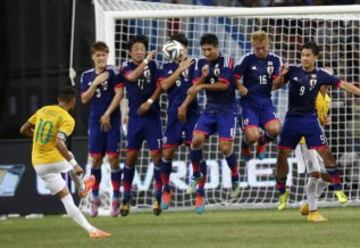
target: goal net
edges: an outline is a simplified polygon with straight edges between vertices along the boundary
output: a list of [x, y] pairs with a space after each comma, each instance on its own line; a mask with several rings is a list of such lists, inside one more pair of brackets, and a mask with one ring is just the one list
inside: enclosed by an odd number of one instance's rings
[[[219, 37], [221, 53], [234, 57], [237, 62], [243, 54], [251, 51], [251, 33], [258, 30], [263, 30], [269, 33], [272, 51], [283, 58], [288, 64], [299, 63], [299, 49], [303, 42], [313, 40], [317, 42], [321, 49], [318, 65], [324, 67], [331, 67], [337, 76], [358, 85], [359, 77], [360, 6], [306, 7], [260, 8], [223, 8], [116, 0], [96, 0], [96, 39], [106, 41], [110, 47], [110, 63], [119, 64], [127, 58], [126, 43], [135, 34], [144, 34], [149, 37], [150, 49], [160, 49], [174, 32], [184, 32], [189, 40], [189, 55], [194, 58], [202, 57], [199, 42], [201, 36], [206, 33], [214, 33]], [[239, 128], [236, 135], [234, 151], [238, 154], [240, 164], [241, 194], [235, 199], [228, 198], [231, 185], [230, 173], [223, 156], [218, 150], [218, 140], [216, 135], [210, 137], [204, 148], [208, 166], [208, 180], [206, 184], [206, 205], [212, 207], [274, 207], [278, 200], [273, 173], [276, 161], [276, 142], [271, 143], [267, 149], [267, 158], [261, 161], [254, 158], [246, 163], [240, 159], [240, 145], [241, 133]], [[360, 99], [338, 90], [330, 90], [332, 101], [331, 114], [331, 123], [325, 130], [333, 154], [337, 159], [344, 183], [344, 189], [353, 204], [359, 203], [360, 163], [359, 159], [360, 141]], [[193, 206], [193, 196], [185, 194], [192, 173], [188, 149], [182, 146], [178, 149], [173, 165], [173, 172], [170, 179], [173, 192], [173, 209]], [[136, 167], [136, 174], [134, 184], [134, 203], [138, 208], [151, 206], [153, 194], [152, 178], [153, 172], [149, 153], [145, 144]], [[297, 206], [305, 199], [306, 173], [298, 173], [296, 160], [293, 153], [289, 159], [290, 169], [287, 184], [290, 190], [290, 206]], [[287, 107], [287, 89], [280, 89], [271, 95], [279, 117], [283, 121]], [[337, 205], [331, 185], [320, 198], [320, 205]], [[163, 127], [165, 127], [167, 100], [165, 94], [161, 98]], [[111, 185], [110, 180], [102, 183], [102, 190], [111, 198]], [[200, 106], [204, 106], [205, 100], [204, 95], [199, 95]], [[159, 63], [163, 63], [163, 56], [159, 52], [156, 59]], [[125, 136], [122, 148], [126, 147]], [[122, 161], [126, 154], [122, 151]]]

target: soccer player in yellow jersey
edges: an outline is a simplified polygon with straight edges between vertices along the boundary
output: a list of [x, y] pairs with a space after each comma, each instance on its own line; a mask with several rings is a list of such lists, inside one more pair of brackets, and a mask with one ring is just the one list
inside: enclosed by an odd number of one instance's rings
[[58, 97], [58, 105], [45, 106], [41, 108], [33, 115], [21, 126], [20, 133], [33, 139], [32, 156], [32, 164], [37, 174], [45, 183], [46, 187], [50, 190], [51, 194], [56, 195], [62, 202], [68, 215], [78, 224], [88, 231], [90, 238], [105, 238], [111, 236], [111, 234], [100, 230], [91, 225], [74, 203], [73, 199], [65, 182], [60, 173], [69, 172], [71, 178], [74, 182], [78, 190], [80, 197], [84, 197], [88, 193], [95, 181], [94, 177], [90, 177], [86, 180], [81, 179], [84, 172], [82, 168], [77, 163], [73, 155], [68, 149], [65, 143], [66, 139], [73, 132], [75, 124], [74, 120], [68, 112], [75, 107], [76, 93], [72, 87], [66, 87], [60, 90]]

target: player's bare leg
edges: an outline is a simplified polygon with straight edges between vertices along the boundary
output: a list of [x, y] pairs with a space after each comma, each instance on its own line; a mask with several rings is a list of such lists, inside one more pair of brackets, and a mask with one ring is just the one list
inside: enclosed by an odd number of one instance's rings
[[108, 154], [109, 164], [110, 162], [111, 174], [111, 179], [113, 190], [112, 207], [111, 214], [113, 217], [117, 217], [119, 215], [120, 211], [120, 194], [121, 176], [122, 172], [119, 163], [119, 154], [115, 153], [117, 154]]
[[274, 140], [279, 135], [280, 129], [280, 124], [279, 120], [275, 119], [274, 119], [265, 124], [265, 133], [257, 139], [257, 158], [260, 159], [260, 160], [265, 158], [266, 148], [266, 144]]
[[336, 162], [336, 160], [332, 155], [329, 148], [326, 146], [325, 146], [318, 148], [317, 151], [321, 158], [323, 159], [326, 170], [329, 175], [330, 175], [332, 183], [334, 186], [335, 194], [341, 204], [344, 204], [348, 202], [348, 198], [344, 192], [342, 188], [342, 181], [340, 177]]
[[99, 187], [101, 180], [101, 167], [103, 160], [103, 158], [101, 154], [91, 154], [91, 162], [92, 164], [91, 173], [95, 178], [95, 182], [92, 188], [91, 210], [91, 213], [90, 213], [92, 217], [96, 217], [98, 214], [98, 208], [100, 207], [101, 203], [99, 196]]
[[68, 215], [78, 224], [86, 230], [91, 238], [104, 238], [109, 237], [112, 235], [111, 234], [100, 230], [96, 228], [89, 223], [81, 212], [78, 208], [74, 203], [73, 199], [67, 187], [65, 187], [55, 195], [62, 201], [62, 202]]
[[160, 164], [161, 174], [161, 178], [163, 186], [161, 204], [161, 208], [164, 209], [168, 209], [170, 205], [171, 201], [170, 179], [170, 175], [172, 168], [172, 160], [174, 155], [177, 148], [177, 146], [173, 145], [175, 146], [170, 146], [162, 149], [162, 156]]
[[123, 182], [124, 188], [124, 194], [120, 210], [120, 214], [123, 216], [127, 216], [129, 214], [130, 208], [131, 192], [131, 188], [133, 180], [135, 173], [135, 164], [137, 160], [139, 152], [138, 150], [134, 150], [128, 149], [125, 161], [124, 170], [124, 178]]
[[256, 126], [246, 126], [244, 129], [244, 134], [242, 139], [241, 148], [241, 159], [244, 159], [245, 161], [249, 161], [252, 157], [250, 146], [255, 143], [256, 143], [260, 136], [258, 127]]
[[278, 210], [282, 210], [286, 208], [287, 207], [287, 203], [289, 196], [289, 192], [286, 188], [286, 184], [287, 176], [289, 169], [288, 163], [287, 159], [291, 152], [291, 149], [278, 148], [278, 153], [277, 157], [276, 176], [276, 187], [279, 192], [279, 201]]
[[236, 155], [233, 152], [233, 140], [225, 139], [220, 139], [220, 149], [224, 155], [229, 168], [231, 172], [231, 176], [232, 186], [230, 194], [230, 197], [233, 198], [237, 197], [240, 192], [239, 183], [239, 169]]
[[161, 193], [162, 189], [161, 170], [160, 165], [161, 155], [161, 151], [159, 150], [155, 150], [157, 151], [151, 151], [151, 155], [154, 166], [154, 177], [155, 181], [154, 186], [155, 191], [154, 192], [154, 197], [155, 199], [153, 203], [153, 214], [157, 216], [161, 214]]

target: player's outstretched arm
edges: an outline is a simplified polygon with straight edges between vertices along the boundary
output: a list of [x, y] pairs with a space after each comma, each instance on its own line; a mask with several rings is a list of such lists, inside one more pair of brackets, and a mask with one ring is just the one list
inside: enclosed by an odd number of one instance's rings
[[31, 123], [28, 121], [27, 121], [21, 126], [20, 131], [21, 134], [26, 136], [30, 138], [34, 137], [33, 136], [33, 134], [35, 126]]
[[204, 90], [217, 91], [226, 91], [228, 89], [229, 85], [222, 82], [217, 82], [213, 84], [205, 84], [201, 85], [202, 87], [200, 88]]
[[137, 112], [139, 115], [143, 115], [148, 111], [150, 107], [154, 102], [154, 101], [158, 100], [159, 97], [162, 92], [162, 87], [159, 85], [156, 89], [152, 95], [146, 102], [142, 103], [142, 104], [137, 111]]
[[100, 121], [101, 125], [101, 129], [106, 132], [110, 130], [111, 128], [110, 121], [110, 117], [111, 115], [115, 110], [116, 109], [120, 107], [120, 103], [122, 98], [123, 98], [124, 92], [123, 87], [116, 87], [115, 90], [115, 95], [112, 100], [110, 104], [104, 114], [101, 116]]
[[348, 92], [349, 93], [356, 94], [354, 95], [360, 96], [360, 88], [359, 88], [352, 84], [344, 81], [341, 84], [340, 82], [339, 88], [344, 90]]
[[108, 71], [104, 71], [97, 76], [86, 91], [81, 94], [81, 102], [84, 104], [88, 103], [92, 98], [94, 95], [96, 91], [97, 86], [104, 82], [108, 79], [109, 75], [109, 73]]
[[187, 69], [194, 63], [191, 59], [187, 57], [182, 60], [179, 65], [175, 72], [165, 79], [161, 81], [161, 86], [164, 91], [166, 91], [173, 86], [178, 78], [181, 74], [183, 72]]
[[145, 68], [148, 64], [150, 60], [152, 60], [157, 51], [155, 50], [151, 51], [150, 51], [146, 57], [141, 63], [141, 64], [137, 66], [135, 70], [132, 71], [125, 76], [127, 80], [132, 81], [130, 82], [135, 82], [136, 80], [142, 76]]

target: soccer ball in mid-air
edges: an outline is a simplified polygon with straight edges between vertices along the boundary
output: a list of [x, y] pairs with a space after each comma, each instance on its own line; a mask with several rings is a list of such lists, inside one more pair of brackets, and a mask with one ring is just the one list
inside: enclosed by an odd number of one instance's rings
[[163, 46], [162, 50], [165, 57], [170, 60], [177, 63], [184, 53], [184, 49], [183, 45], [179, 42], [174, 40], [170, 40]]

